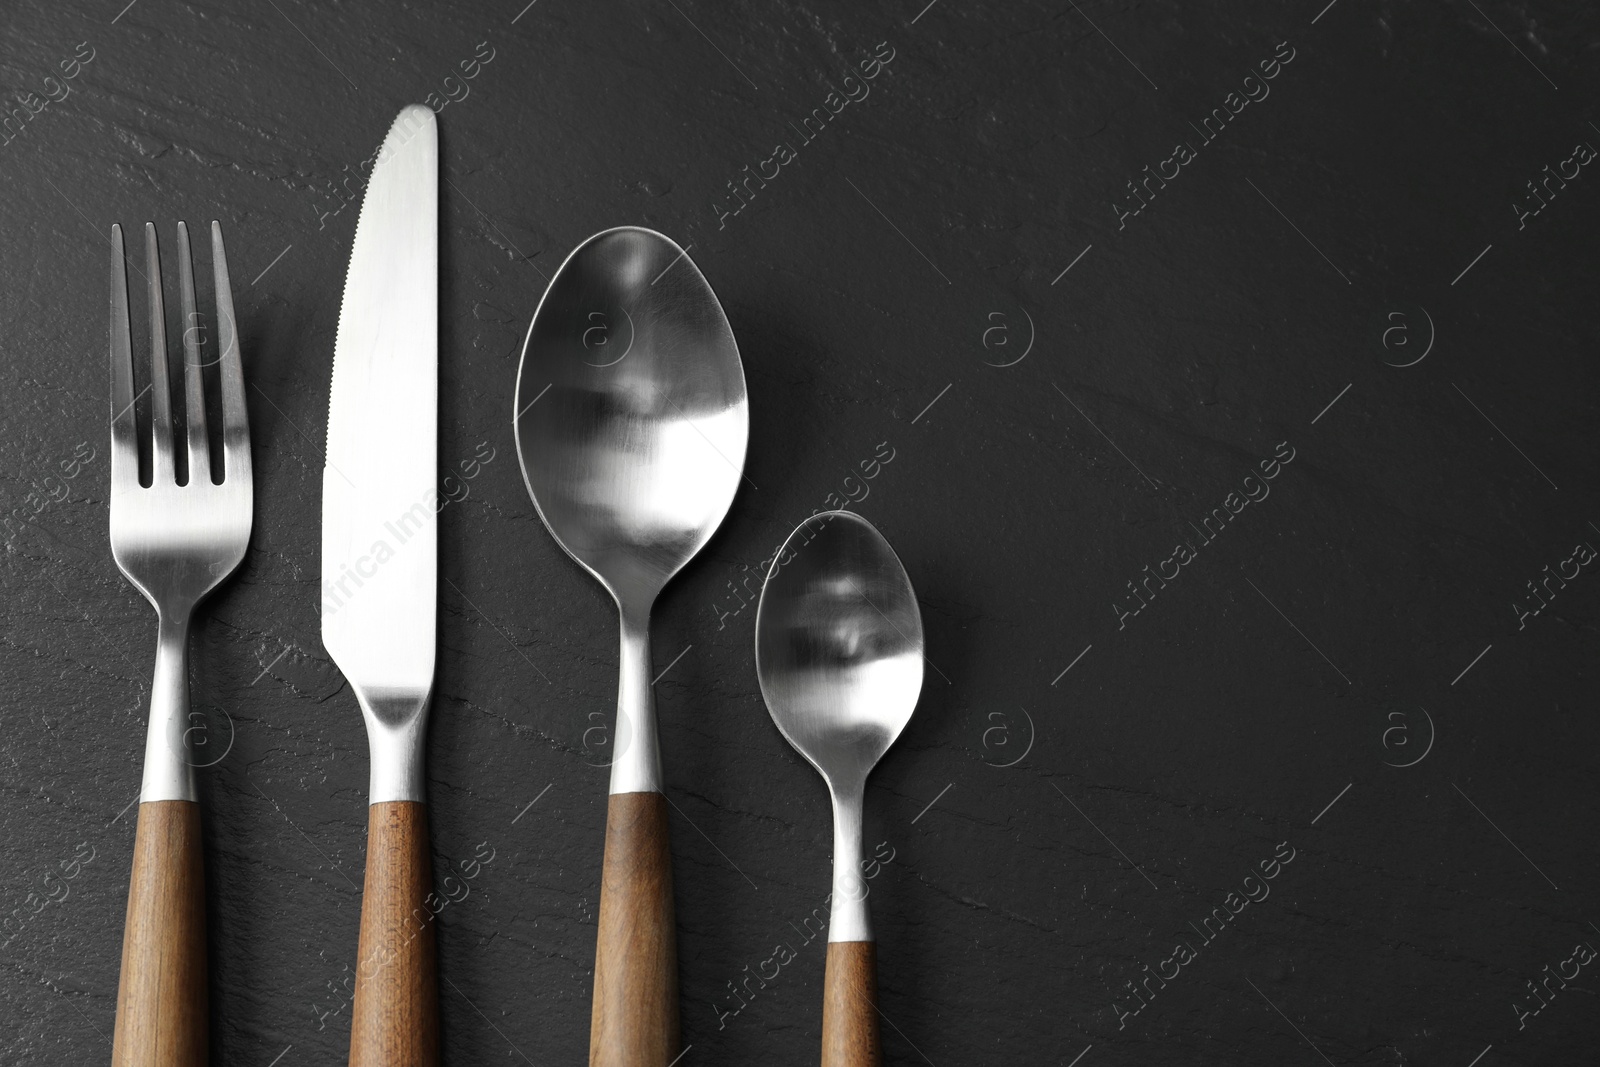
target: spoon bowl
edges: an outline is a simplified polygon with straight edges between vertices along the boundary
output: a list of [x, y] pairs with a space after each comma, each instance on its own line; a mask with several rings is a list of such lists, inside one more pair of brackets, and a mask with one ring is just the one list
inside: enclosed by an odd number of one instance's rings
[[652, 689], [649, 618], [658, 591], [709, 541], [734, 499], [743, 472], [748, 436], [748, 403], [740, 356], [729, 324], [713, 291], [683, 248], [655, 231], [626, 226], [594, 235], [572, 252], [551, 281], [530, 325], [519, 369], [513, 412], [518, 455], [526, 485], [542, 520], [560, 546], [604, 585], [617, 603], [621, 626], [617, 719], [613, 739], [591, 1023], [590, 1067], [665, 1067], [680, 1055], [675, 932], [667, 817]]
[[756, 663], [759, 683], [772, 718], [785, 739], [834, 787], [859, 786], [910, 720], [922, 684], [924, 640], [920, 614], [907, 573], [885, 539], [868, 521], [849, 511], [819, 513], [798, 526], [779, 554], [763, 588], [757, 615]]
[[708, 283], [677, 243], [652, 230], [622, 226], [593, 236], [573, 251], [552, 280], [530, 326], [518, 375], [514, 426], [523, 476], [540, 516], [561, 547], [602, 582], [623, 610], [648, 609], [659, 591], [708, 541], [730, 507], [742, 475], [748, 439], [748, 401], [739, 353], [729, 322]]

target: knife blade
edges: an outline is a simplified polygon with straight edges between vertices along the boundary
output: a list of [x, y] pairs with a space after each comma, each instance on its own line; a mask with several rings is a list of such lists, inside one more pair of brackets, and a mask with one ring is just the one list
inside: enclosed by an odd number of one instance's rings
[[437, 501], [438, 136], [434, 112], [424, 105], [403, 108], [374, 157], [351, 252], [334, 354], [323, 487], [322, 566], [322, 634], [325, 647], [352, 686], [366, 723], [370, 754], [368, 847], [349, 1062], [354, 1067], [437, 1062], [438, 1028], [432, 911], [425, 905], [432, 889], [423, 772], [425, 737], [436, 647]]

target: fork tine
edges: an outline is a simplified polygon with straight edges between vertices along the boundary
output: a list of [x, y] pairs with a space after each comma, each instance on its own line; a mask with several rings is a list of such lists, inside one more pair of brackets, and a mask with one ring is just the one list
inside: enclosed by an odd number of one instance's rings
[[211, 227], [215, 295], [217, 307], [217, 345], [223, 413], [224, 477], [228, 482], [241, 477], [248, 482], [252, 472], [241, 356], [222, 232], [218, 221], [213, 220]]
[[147, 222], [145, 231], [147, 260], [152, 407], [152, 484], [175, 481], [173, 449], [173, 427], [166, 343], [161, 270], [155, 224]]
[[183, 345], [185, 360], [185, 408], [187, 431], [189, 485], [209, 483], [211, 476], [205, 407], [200, 343], [203, 327], [197, 311], [190, 240], [186, 224], [180, 220], [178, 224], [179, 247], [180, 295], [183, 326]]
[[110, 315], [109, 348], [110, 376], [111, 453], [113, 496], [125, 490], [130, 482], [136, 486], [138, 479], [138, 458], [134, 404], [131, 341], [124, 240], [121, 226], [113, 223], [111, 247]]

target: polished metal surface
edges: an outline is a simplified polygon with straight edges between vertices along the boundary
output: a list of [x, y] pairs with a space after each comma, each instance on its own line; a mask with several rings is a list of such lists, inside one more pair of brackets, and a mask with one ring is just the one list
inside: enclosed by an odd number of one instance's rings
[[649, 229], [623, 227], [596, 234], [573, 251], [552, 280], [530, 325], [522, 356], [513, 411], [520, 466], [536, 508], [556, 541], [612, 593], [621, 617], [622, 651], [610, 793], [661, 791], [661, 773], [651, 681], [649, 614], [658, 592], [707, 542], [730, 507], [743, 473], [748, 435], [748, 406], [742, 366], [731, 328], [714, 293], [691, 259], [675, 242]]
[[[160, 262], [155, 227], [146, 223], [146, 273], [149, 311], [150, 383], [136, 397], [123, 233], [113, 224], [109, 339], [111, 436], [110, 542], [117, 566], [154, 606], [158, 615], [158, 641], [140, 801], [198, 800], [192, 761], [188, 758], [189, 700], [187, 674], [187, 633], [195, 605], [238, 566], [246, 550], [253, 519], [252, 471], [242, 368], [222, 233], [216, 221], [211, 228], [217, 330], [215, 340], [222, 407], [222, 480], [214, 483], [204, 404], [202, 338], [207, 331], [196, 308], [190, 244], [186, 224], [178, 223], [185, 387], [187, 480], [178, 484]], [[141, 486], [135, 404], [145, 391], [151, 393], [151, 485]]]
[[845, 510], [815, 514], [797, 526], [772, 564], [759, 601], [756, 625], [756, 667], [762, 694], [779, 732], [823, 775], [831, 794], [834, 817], [833, 885], [829, 941], [873, 940], [862, 875], [862, 806], [867, 776], [907, 724], [915, 708], [923, 678], [923, 626], [913, 587], [900, 561], [881, 534], [866, 519]]
[[331, 385], [322, 513], [322, 642], [355, 691], [367, 728], [371, 761], [369, 803], [424, 799], [423, 753], [436, 647], [437, 486], [438, 139], [434, 112], [414, 104], [400, 111], [375, 159], [356, 230], [339, 321]]

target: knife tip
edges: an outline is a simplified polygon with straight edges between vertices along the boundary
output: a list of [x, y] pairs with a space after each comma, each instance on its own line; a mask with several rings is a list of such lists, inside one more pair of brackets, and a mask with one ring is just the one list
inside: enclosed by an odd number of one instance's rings
[[414, 127], [419, 124], [424, 122], [431, 126], [436, 121], [433, 109], [426, 104], [410, 104], [401, 109], [396, 124], [405, 123]]
[[379, 151], [376, 162], [381, 162], [389, 158], [420, 134], [436, 136], [436, 117], [432, 108], [422, 104], [413, 104], [403, 107], [391, 126]]

